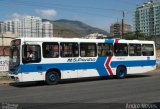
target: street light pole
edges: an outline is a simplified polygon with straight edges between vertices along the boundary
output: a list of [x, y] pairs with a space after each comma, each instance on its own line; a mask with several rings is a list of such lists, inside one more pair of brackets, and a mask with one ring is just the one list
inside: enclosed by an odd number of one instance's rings
[[157, 39], [157, 34], [156, 30], [157, 32], [157, 27], [156, 29], [157, 25], [155, 25], [155, 34], [154, 38], [155, 42], [155, 46], [157, 43], [156, 44], [157, 40], [156, 42]]
[[123, 10], [122, 12], [123, 16], [122, 17], [122, 32], [121, 39], [123, 39], [124, 33], [124, 20], [125, 14]]
[[0, 34], [1, 40], [2, 38], [0, 46], [2, 46], [3, 48], [4, 42], [3, 38], [3, 34], [4, 33]]

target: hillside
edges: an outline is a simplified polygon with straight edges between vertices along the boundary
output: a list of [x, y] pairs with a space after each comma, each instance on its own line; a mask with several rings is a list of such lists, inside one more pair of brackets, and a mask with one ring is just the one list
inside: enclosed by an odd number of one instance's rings
[[[62, 19], [62, 20], [51, 21], [49, 22], [53, 23], [54, 27], [54, 36], [57, 37], [83, 37], [89, 34], [95, 33], [99, 32], [97, 33], [108, 35], [108, 32], [105, 31], [94, 27], [92, 27], [86, 24], [79, 21], [75, 21]], [[42, 20], [45, 21], [47, 20]]]

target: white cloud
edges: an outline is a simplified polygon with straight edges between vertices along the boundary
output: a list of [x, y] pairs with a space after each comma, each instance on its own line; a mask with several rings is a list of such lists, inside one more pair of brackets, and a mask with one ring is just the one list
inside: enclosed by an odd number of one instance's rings
[[39, 14], [42, 18], [51, 19], [57, 15], [57, 14], [56, 10], [52, 9], [42, 10], [38, 9], [37, 8], [36, 13]]
[[10, 16], [12, 20], [13, 19], [17, 19], [22, 18], [28, 15], [24, 14], [21, 14], [14, 12], [16, 13], [14, 13]]
[[13, 13], [12, 16], [14, 18], [19, 18], [21, 15], [17, 13]]

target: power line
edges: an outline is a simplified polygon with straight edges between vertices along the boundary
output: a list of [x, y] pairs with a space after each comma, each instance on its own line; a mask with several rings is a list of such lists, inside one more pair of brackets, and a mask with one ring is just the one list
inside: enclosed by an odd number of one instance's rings
[[[47, 3], [43, 3], [43, 6], [40, 7], [47, 7], [45, 6], [49, 7], [47, 6], [51, 7], [49, 6], [53, 7], [54, 4], [54, 8], [56, 6], [71, 8], [75, 8], [79, 9], [77, 8], [82, 9], [88, 9], [101, 10], [109, 11], [113, 11], [118, 12], [123, 11], [125, 10], [115, 9], [108, 9], [104, 8], [90, 7], [80, 6], [70, 5], [66, 5], [62, 4], [64, 5], [57, 3], [55, 4], [56, 3], [52, 4], [54, 3], [48, 4], [49, 3], [45, 4]], [[12, 4], [18, 3], [24, 5], [31, 5], [36, 4], [40, 3], [41, 2], [37, 2], [31, 1], [33, 2], [29, 1], [31, 2], [20, 2], [22, 1], [17, 2], [13, 1], [15, 2], [12, 2]], [[0, 2], [2, 2], [1, 0]], [[3, 2], [4, 2], [4, 1], [3, 0]], [[34, 5], [34, 6], [35, 6], [36, 5]], [[39, 5], [37, 5], [37, 6], [38, 6]], [[127, 10], [126, 9], [126, 11], [127, 11]]]
[[[45, 7], [49, 8], [47, 7], [53, 8], [53, 7], [61, 9], [75, 9], [73, 10], [78, 9], [90, 9], [98, 11], [103, 11], [101, 10], [106, 11], [111, 11], [118, 12], [118, 13], [123, 11], [127, 12], [130, 10], [126, 10], [114, 9], [109, 9], [103, 8], [89, 7], [79, 6], [69, 5], [55, 4], [52, 3], [50, 4], [43, 3], [43, 5], [38, 4], [37, 2], [32, 2], [34, 1], [30, 2], [19, 2], [21, 1], [15, 2], [15, 1], [11, 3], [8, 3], [12, 5], [27, 6], [32, 6], [43, 7], [47, 8]], [[7, 2], [5, 1], [0, 1], [1, 2]]]
[[[97, 13], [99, 14], [95, 13], [87, 12], [83, 12], [80, 10], [75, 10], [75, 8], [69, 8], [65, 7], [53, 6], [61, 10], [66, 11], [72, 13], [76, 13], [79, 12], [85, 14], [94, 16], [92, 15], [96, 16], [95, 15], [103, 17], [107, 18], [105, 17], [112, 17], [110, 16], [109, 16], [101, 14]], [[11, 4], [0, 4], [0, 6], [4, 6], [2, 5], [6, 6], [15, 5], [21, 6], [25, 6], [28, 7], [29, 6], [33, 7], [34, 6], [43, 7], [47, 7], [48, 9], [48, 6], [43, 5], [43, 6], [30, 4], [25, 5], [27, 4], [15, 3], [14, 4], [10, 3]], [[118, 12], [119, 11], [120, 13], [120, 10], [114, 10]], [[112, 18], [114, 18], [113, 16]], [[115, 18], [117, 18], [116, 16]], [[1, 2], [1, 1], [0, 0], [0, 2]], [[53, 8], [53, 7], [52, 6], [52, 8]], [[68, 10], [69, 11], [67, 11], [67, 10]], [[95, 12], [95, 11], [94, 10], [94, 12]]]

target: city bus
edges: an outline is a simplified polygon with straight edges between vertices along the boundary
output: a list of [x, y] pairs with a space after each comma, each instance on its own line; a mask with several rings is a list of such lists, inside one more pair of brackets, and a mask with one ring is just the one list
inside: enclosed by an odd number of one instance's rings
[[74, 78], [97, 77], [104, 77], [108, 76], [113, 77], [113, 76], [119, 79], [123, 79], [129, 74], [133, 74], [144, 73], [156, 69], [156, 50], [154, 41], [125, 40], [123, 39], [91, 39], [69, 38], [20, 38], [12, 41], [11, 40], [10, 53], [9, 76], [12, 80], [13, 79], [18, 82], [42, 81], [44, 81], [50, 85], [57, 84], [61, 80]]

